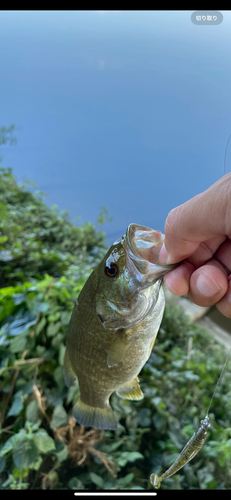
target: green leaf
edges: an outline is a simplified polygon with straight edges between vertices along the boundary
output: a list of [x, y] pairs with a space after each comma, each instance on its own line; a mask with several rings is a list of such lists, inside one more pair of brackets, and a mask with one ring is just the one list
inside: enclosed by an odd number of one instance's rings
[[0, 261], [4, 262], [8, 262], [14, 259], [14, 257], [11, 251], [7, 250], [0, 250]]
[[76, 381], [73, 386], [69, 387], [66, 399], [66, 402], [67, 406], [70, 402], [74, 403], [72, 402], [76, 401], [77, 397], [79, 394], [79, 389], [78, 382]]
[[54, 371], [54, 372], [53, 376], [55, 381], [60, 388], [64, 387], [65, 385], [65, 383], [63, 375], [63, 368], [62, 366], [58, 366]]
[[57, 350], [61, 344], [63, 340], [63, 334], [61, 333], [59, 333], [54, 336], [53, 337], [51, 343], [52, 347], [56, 348]]
[[46, 312], [49, 308], [49, 303], [48, 303], [44, 301], [45, 302], [41, 302], [37, 303], [36, 307], [36, 311], [38, 312], [42, 312], [42, 313]]
[[14, 445], [13, 450], [13, 461], [16, 466], [21, 470], [25, 469], [35, 462], [38, 458], [38, 453], [37, 448], [34, 442], [25, 438], [21, 439]]
[[92, 482], [102, 489], [103, 487], [104, 481], [102, 477], [93, 472], [89, 472], [91, 473], [89, 474], [92, 481]]
[[35, 314], [31, 313], [27, 313], [26, 315], [21, 318], [14, 321], [10, 324], [10, 335], [13, 336], [18, 335], [22, 333], [27, 330], [28, 330], [29, 327], [35, 324], [37, 320], [37, 316]]
[[39, 407], [38, 402], [37, 400], [34, 400], [30, 401], [26, 408], [26, 420], [30, 421], [28, 422], [36, 423], [38, 419], [38, 413]]
[[60, 343], [59, 350], [59, 363], [62, 367], [64, 363], [64, 359], [66, 347], [63, 343], [61, 345]]
[[25, 302], [26, 298], [26, 294], [24, 293], [17, 293], [12, 295], [14, 302], [15, 305], [18, 305], [22, 303], [23, 302]]
[[22, 470], [20, 469], [16, 466], [14, 467], [12, 472], [14, 477], [17, 478], [23, 478], [27, 477], [29, 472], [29, 468], [24, 469]]
[[125, 452], [120, 452], [118, 456], [117, 457], [117, 461], [120, 466], [123, 467], [129, 462], [133, 462], [138, 459], [142, 459], [144, 458], [142, 454], [140, 452], [134, 451], [131, 452], [127, 451], [123, 451]]
[[54, 313], [49, 315], [48, 317], [48, 321], [51, 323], [54, 323], [58, 321], [60, 317], [60, 315], [61, 315], [59, 311], [58, 311]]
[[161, 429], [166, 423], [167, 421], [167, 417], [164, 416], [157, 413], [155, 413], [152, 418], [153, 423], [157, 430]]
[[23, 391], [21, 390], [17, 392], [16, 392], [14, 396], [14, 399], [12, 405], [9, 410], [7, 414], [8, 418], [10, 416], [15, 416], [19, 414], [22, 411], [23, 407]]
[[9, 345], [9, 341], [7, 340], [6, 340], [9, 330], [9, 326], [8, 324], [4, 324], [0, 330], [0, 346], [3, 345], [3, 346], [5, 345]]
[[50, 481], [51, 481], [53, 489], [57, 484], [58, 486], [59, 481], [59, 477], [57, 471], [51, 471], [48, 476]]
[[46, 324], [46, 320], [45, 317], [42, 317], [40, 321], [38, 323], [35, 328], [36, 335], [40, 335], [38, 334], [42, 331]]
[[140, 426], [143, 427], [148, 427], [151, 423], [151, 416], [152, 412], [150, 408], [141, 408], [137, 413], [136, 417], [138, 420]]
[[162, 399], [160, 396], [155, 396], [157, 397], [152, 398], [152, 401], [155, 406], [157, 406], [161, 403]]
[[51, 337], [55, 335], [59, 332], [60, 329], [62, 324], [60, 323], [62, 322], [59, 322], [55, 323], [50, 323], [47, 329], [47, 336], [50, 337]]
[[0, 236], [0, 245], [1, 245], [8, 240], [8, 237], [6, 236]]
[[[136, 451], [131, 451], [133, 452], [128, 452], [128, 460], [129, 462], [133, 462], [138, 459], [142, 459], [144, 458], [142, 454], [140, 452]], [[125, 453], [127, 453], [126, 451]]]
[[63, 366], [65, 353], [66, 349], [66, 346], [62, 343], [61, 345], [60, 343], [59, 350], [59, 363], [62, 367]]
[[22, 386], [21, 387], [22, 392], [23, 390], [23, 394], [30, 394], [33, 390], [33, 386], [35, 385], [35, 381], [33, 380], [30, 381]]
[[130, 473], [126, 475], [122, 478], [119, 478], [117, 482], [120, 485], [124, 488], [125, 487], [129, 485], [134, 478], [134, 473]]
[[40, 455], [36, 461], [32, 464], [30, 465], [30, 469], [35, 470], [37, 471], [40, 467], [43, 461], [43, 457]]
[[57, 405], [59, 406], [56, 406], [53, 412], [52, 417], [51, 423], [50, 425], [52, 429], [59, 427], [65, 424], [68, 420], [68, 416], [63, 406], [61, 405]]
[[55, 453], [57, 457], [59, 462], [61, 462], [65, 461], [68, 457], [68, 447], [59, 441], [56, 441], [55, 445], [56, 447]]
[[26, 349], [28, 339], [26, 338], [24, 334], [18, 336], [13, 339], [10, 345], [10, 351], [13, 353], [21, 352]]
[[180, 359], [178, 360], [172, 361], [172, 365], [178, 368], [180, 368], [185, 364], [185, 360], [184, 359]]
[[5, 467], [6, 462], [4, 458], [0, 456], [0, 473], [2, 473]]
[[199, 381], [200, 379], [200, 377], [194, 373], [192, 372], [194, 371], [188, 370], [181, 373], [184, 375], [186, 379], [191, 380]]
[[33, 440], [35, 442], [36, 446], [40, 452], [44, 453], [48, 453], [47, 452], [55, 449], [55, 443], [52, 437], [50, 437], [44, 429], [41, 429], [34, 435]]
[[[18, 439], [18, 435], [16, 434], [12, 436], [4, 443], [4, 444], [0, 450], [0, 456], [2, 457], [6, 454], [13, 449], [13, 447], [16, 443]], [[26, 433], [25, 428], [20, 431], [25, 437]], [[22, 431], [24, 432], [21, 432]]]
[[76, 490], [85, 490], [84, 485], [81, 480], [76, 477], [72, 477], [69, 481], [68, 483], [68, 487], [71, 489]]
[[67, 326], [69, 324], [71, 316], [71, 312], [69, 312], [65, 311], [61, 313], [61, 321], [63, 325]]

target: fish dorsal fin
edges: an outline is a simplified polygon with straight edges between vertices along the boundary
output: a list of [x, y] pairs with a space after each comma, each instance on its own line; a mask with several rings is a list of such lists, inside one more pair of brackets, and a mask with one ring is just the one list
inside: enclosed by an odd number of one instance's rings
[[129, 346], [129, 344], [122, 330], [122, 333], [120, 333], [112, 344], [109, 350], [107, 358], [107, 364], [109, 368], [113, 367], [117, 364], [123, 359], [124, 355], [127, 350]]

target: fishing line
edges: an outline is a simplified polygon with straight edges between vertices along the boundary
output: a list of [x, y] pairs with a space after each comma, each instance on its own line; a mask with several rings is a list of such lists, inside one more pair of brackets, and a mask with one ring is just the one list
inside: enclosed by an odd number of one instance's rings
[[[230, 355], [231, 349], [230, 347], [224, 364], [223, 365], [219, 378], [217, 382], [211, 399], [207, 410], [206, 416], [208, 416], [210, 408], [214, 398], [215, 394], [217, 388], [220, 383], [222, 377], [228, 360], [228, 359]], [[231, 137], [231, 134], [230, 135]]]

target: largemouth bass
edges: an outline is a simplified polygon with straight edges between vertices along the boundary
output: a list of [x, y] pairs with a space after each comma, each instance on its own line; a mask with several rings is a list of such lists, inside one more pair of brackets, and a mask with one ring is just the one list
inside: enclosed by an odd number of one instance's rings
[[161, 266], [156, 262], [163, 242], [163, 236], [159, 231], [155, 231], [145, 226], [130, 224], [125, 235], [116, 241], [99, 264], [93, 271], [86, 282], [75, 304], [67, 332], [66, 347], [64, 362], [64, 375], [66, 386], [71, 386], [78, 377], [80, 395], [73, 408], [72, 414], [81, 425], [103, 429], [116, 429], [117, 423], [114, 413], [109, 403], [109, 399], [114, 390], [122, 398], [133, 400], [139, 400], [144, 397], [137, 376], [150, 356], [163, 315], [165, 303], [163, 290], [161, 285], [163, 276], [177, 265]]

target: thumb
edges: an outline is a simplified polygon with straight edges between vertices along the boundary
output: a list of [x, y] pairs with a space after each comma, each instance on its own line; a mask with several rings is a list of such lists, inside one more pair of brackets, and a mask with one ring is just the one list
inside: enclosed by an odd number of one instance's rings
[[231, 172], [220, 179], [208, 189], [185, 203], [172, 210], [168, 215], [165, 224], [165, 241], [159, 256], [159, 262], [161, 265], [179, 262], [185, 259], [194, 253], [201, 242], [207, 240], [211, 237], [225, 235], [231, 237]]

